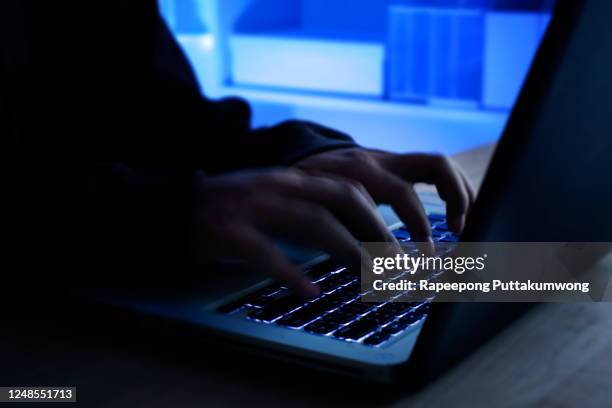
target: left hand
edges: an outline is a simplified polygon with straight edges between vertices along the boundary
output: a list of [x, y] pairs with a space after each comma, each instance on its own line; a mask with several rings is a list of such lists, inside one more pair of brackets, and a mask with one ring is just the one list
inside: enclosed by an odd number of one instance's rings
[[313, 175], [347, 179], [359, 186], [363, 186], [377, 203], [390, 204], [407, 228], [415, 241], [432, 242], [431, 227], [424, 208], [413, 187], [414, 183], [421, 182], [435, 185], [441, 198], [446, 202], [447, 224], [452, 231], [458, 233], [462, 231], [467, 213], [474, 199], [474, 192], [466, 178], [458, 168], [445, 156], [433, 154], [397, 154], [361, 148], [346, 148], [319, 153], [300, 160], [295, 166]]

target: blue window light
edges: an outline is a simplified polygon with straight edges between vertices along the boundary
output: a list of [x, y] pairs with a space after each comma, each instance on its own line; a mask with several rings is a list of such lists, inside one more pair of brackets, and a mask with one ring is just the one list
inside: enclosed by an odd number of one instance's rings
[[254, 111], [254, 126], [269, 125], [292, 118], [313, 120], [349, 133], [361, 144], [396, 151], [416, 150], [435, 151], [451, 154], [498, 138], [547, 24], [552, 1], [545, 0], [159, 0], [163, 14], [189, 57], [205, 92], [209, 97], [242, 96], [249, 100]]

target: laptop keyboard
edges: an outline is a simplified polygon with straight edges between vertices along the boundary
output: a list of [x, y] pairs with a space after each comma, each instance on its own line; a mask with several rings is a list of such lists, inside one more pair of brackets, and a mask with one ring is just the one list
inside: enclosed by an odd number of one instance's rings
[[[328, 259], [312, 267], [306, 274], [321, 287], [321, 293], [318, 298], [307, 301], [293, 294], [285, 287], [279, 284], [271, 284], [221, 306], [216, 310], [220, 313], [234, 315], [263, 324], [271, 324], [336, 339], [342, 341], [356, 342], [367, 346], [378, 347], [413, 327], [424, 319], [429, 309], [429, 302], [389, 302], [381, 303], [361, 302], [360, 271], [340, 266]], [[456, 242], [459, 237], [449, 231], [443, 215], [430, 213], [429, 218], [432, 225], [432, 235], [435, 242]], [[410, 235], [404, 227], [392, 231], [400, 242], [410, 241]]]

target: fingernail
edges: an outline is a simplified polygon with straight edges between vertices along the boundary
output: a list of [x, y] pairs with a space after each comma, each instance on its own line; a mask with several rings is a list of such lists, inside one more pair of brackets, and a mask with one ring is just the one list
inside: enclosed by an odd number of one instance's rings
[[431, 255], [435, 253], [435, 248], [433, 240], [431, 236], [427, 238], [427, 245], [428, 255]]
[[405, 253], [404, 252], [404, 249], [399, 241], [395, 241], [394, 245], [393, 245], [396, 252], [396, 253], [401, 254]]
[[428, 256], [432, 255], [435, 251], [433, 240], [431, 236], [423, 239], [422, 241], [416, 242], [416, 248], [424, 254]]

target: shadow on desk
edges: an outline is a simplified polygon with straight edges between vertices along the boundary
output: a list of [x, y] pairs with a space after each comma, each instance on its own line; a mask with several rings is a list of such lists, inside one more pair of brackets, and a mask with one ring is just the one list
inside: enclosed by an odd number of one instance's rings
[[30, 314], [3, 321], [3, 335], [0, 341], [2, 368], [1, 385], [66, 385], [77, 386], [77, 398], [82, 404], [103, 406], [267, 406], [286, 405], [297, 406], [334, 406], [349, 404], [353, 406], [387, 405], [399, 400], [403, 394], [401, 390], [385, 389], [348, 378], [267, 358], [236, 351], [187, 335], [176, 333], [166, 335], [150, 326], [157, 323], [109, 314], [95, 307], [79, 305], [75, 308], [67, 304], [34, 316]]
[[456, 367], [414, 395], [403, 391], [377, 388], [359, 382], [260, 358], [248, 357], [241, 353], [228, 354], [189, 338], [162, 337], [145, 328], [134, 326], [131, 318], [108, 325], [99, 317], [84, 310], [67, 310], [64, 319], [50, 319], [62, 311], [41, 307], [40, 312], [26, 316], [14, 315], [14, 309], [3, 309], [4, 316], [11, 313], [11, 318], [3, 318], [0, 340], [0, 385], [77, 385], [77, 399], [86, 406], [167, 406], [180, 407], [203, 406], [335, 406], [454, 407], [517, 407], [521, 406], [588, 407], [609, 406], [612, 392], [612, 303], [549, 304], [541, 305], [509, 327]]

